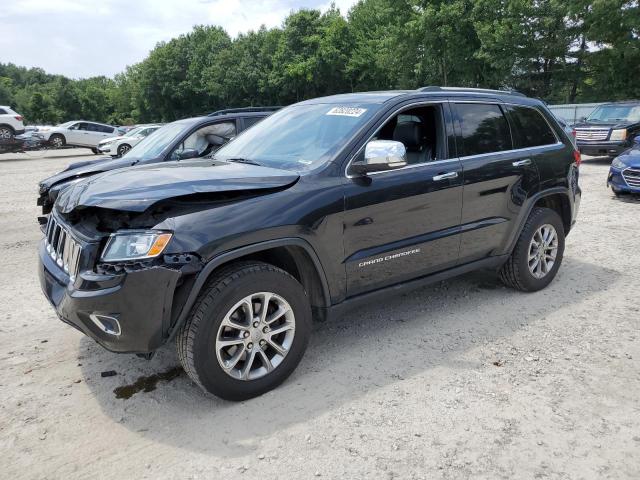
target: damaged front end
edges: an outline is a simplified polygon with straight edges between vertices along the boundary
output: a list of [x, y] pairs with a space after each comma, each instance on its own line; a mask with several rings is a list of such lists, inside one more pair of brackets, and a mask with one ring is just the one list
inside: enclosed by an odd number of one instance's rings
[[[109, 350], [116, 352], [147, 353], [154, 351], [166, 342], [187, 297], [196, 274], [202, 269], [202, 261], [195, 253], [164, 254], [167, 240], [158, 253], [143, 251], [148, 246], [130, 232], [142, 232], [146, 235], [164, 235], [163, 239], [171, 238], [167, 232], [156, 233], [152, 230], [127, 230], [125, 235], [118, 229], [111, 231], [95, 220], [102, 215], [90, 215], [74, 222], [54, 211], [49, 217], [40, 251], [39, 275], [43, 292], [54, 307], [60, 319], [78, 329]], [[116, 238], [119, 244], [114, 256], [107, 255]], [[119, 222], [111, 218], [107, 223], [114, 229]], [[128, 258], [119, 254], [128, 249], [132, 255]], [[135, 244], [127, 245], [130, 240]]]
[[[175, 232], [176, 218], [204, 210], [216, 210], [220, 207], [287, 188], [298, 180], [298, 176], [289, 172], [254, 166], [213, 161], [160, 167], [136, 167], [110, 172], [74, 183], [60, 192], [43, 228], [45, 236], [40, 246], [39, 276], [43, 291], [61, 319], [77, 328], [111, 351], [146, 354], [154, 351], [171, 338], [197, 275], [205, 265], [198, 253], [201, 239], [189, 237], [189, 231]], [[187, 242], [179, 242], [177, 233]]]

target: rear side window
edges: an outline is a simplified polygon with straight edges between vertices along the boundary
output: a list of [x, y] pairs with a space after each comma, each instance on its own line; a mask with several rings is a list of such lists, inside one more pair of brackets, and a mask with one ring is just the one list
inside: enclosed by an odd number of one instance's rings
[[460, 127], [461, 152], [460, 156], [467, 156], [497, 152], [514, 149], [508, 123], [499, 105], [474, 103], [464, 104], [455, 104], [456, 113]]
[[0, 115], [8, 114], [7, 113], [7, 111], [3, 109], [0, 108]]
[[515, 142], [518, 148], [523, 148], [554, 144], [558, 141], [552, 130], [549, 125], [539, 111], [533, 108], [521, 106], [509, 106], [509, 113], [514, 135]]

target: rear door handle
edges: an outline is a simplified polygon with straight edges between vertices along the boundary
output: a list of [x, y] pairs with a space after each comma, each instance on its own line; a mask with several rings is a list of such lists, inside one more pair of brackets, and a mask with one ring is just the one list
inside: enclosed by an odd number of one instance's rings
[[458, 177], [458, 173], [454, 171], [455, 172], [450, 172], [434, 176], [432, 181], [439, 181], [443, 180], [456, 178]]
[[526, 166], [531, 165], [532, 162], [531, 159], [524, 159], [522, 160], [513, 162], [512, 165], [515, 167]]

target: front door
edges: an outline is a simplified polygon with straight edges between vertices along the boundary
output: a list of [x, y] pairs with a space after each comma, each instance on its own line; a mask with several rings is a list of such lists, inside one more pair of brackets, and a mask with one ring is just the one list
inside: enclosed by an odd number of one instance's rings
[[[446, 128], [450, 120], [447, 104], [434, 104], [404, 109], [390, 117], [371, 139], [385, 139], [401, 141], [407, 150], [408, 165], [400, 169], [372, 174], [364, 177], [350, 176], [345, 187], [344, 242], [348, 297], [425, 275], [454, 266], [458, 262], [459, 246], [459, 228], [462, 203], [462, 168], [458, 159], [448, 154]], [[353, 158], [356, 162], [364, 148]]]

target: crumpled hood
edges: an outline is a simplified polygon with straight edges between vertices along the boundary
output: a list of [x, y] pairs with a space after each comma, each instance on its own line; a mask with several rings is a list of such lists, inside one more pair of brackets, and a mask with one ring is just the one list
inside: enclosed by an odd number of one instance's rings
[[61, 192], [56, 202], [56, 209], [63, 213], [68, 213], [79, 207], [97, 207], [127, 211], [142, 212], [158, 201], [192, 194], [280, 188], [290, 186], [298, 180], [299, 176], [294, 172], [247, 164], [225, 162], [214, 160], [196, 160], [171, 162], [138, 166], [130, 168], [111, 171], [86, 179], [68, 187]]
[[64, 181], [75, 178], [131, 166], [138, 162], [139, 159], [126, 159], [123, 157], [116, 159], [109, 157], [105, 157], [94, 160], [72, 163], [64, 170], [52, 176], [45, 179], [40, 182], [41, 189], [48, 189], [57, 184]]

